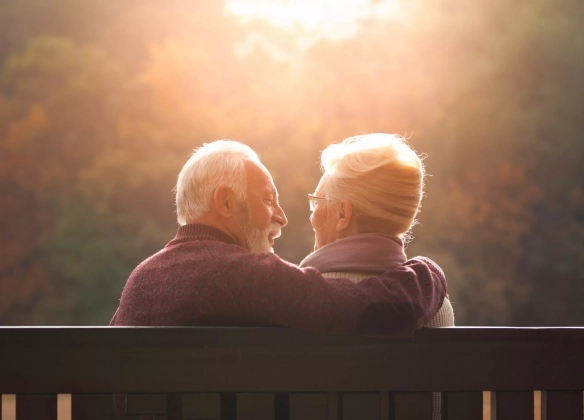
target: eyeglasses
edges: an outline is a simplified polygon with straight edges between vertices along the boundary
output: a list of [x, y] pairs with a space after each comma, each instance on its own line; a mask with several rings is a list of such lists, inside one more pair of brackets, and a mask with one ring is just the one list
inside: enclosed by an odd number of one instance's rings
[[308, 194], [309, 205], [310, 211], [315, 211], [317, 205], [320, 200], [323, 200], [328, 201], [328, 199], [324, 197], [321, 197], [310, 194]]

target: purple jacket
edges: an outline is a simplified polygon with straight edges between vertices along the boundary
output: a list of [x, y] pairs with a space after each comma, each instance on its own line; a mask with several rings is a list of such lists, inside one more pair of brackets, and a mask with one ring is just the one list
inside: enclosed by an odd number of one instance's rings
[[409, 335], [429, 321], [440, 308], [446, 293], [446, 282], [441, 269], [429, 259], [421, 257], [410, 260], [377, 278], [371, 278], [357, 283], [343, 279], [326, 279], [314, 268], [300, 268], [271, 253], [253, 253], [235, 243], [232, 238], [214, 227], [194, 224], [180, 227], [175, 238], [163, 249], [140, 264], [130, 276], [123, 290], [119, 306], [109, 325], [117, 326], [281, 326], [318, 332], [360, 334]]

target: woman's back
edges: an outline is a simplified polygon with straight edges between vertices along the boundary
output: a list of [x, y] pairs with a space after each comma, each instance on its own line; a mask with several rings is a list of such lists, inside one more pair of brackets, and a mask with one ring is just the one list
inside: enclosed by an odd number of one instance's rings
[[[424, 327], [455, 327], [453, 308], [448, 298], [445, 298], [442, 307], [438, 312], [429, 322], [424, 325]], [[373, 276], [373, 273], [341, 272], [326, 272], [322, 275], [327, 278], [348, 278], [356, 283]], [[433, 420], [441, 420], [441, 393], [434, 392], [433, 395]]]
[[[455, 327], [454, 313], [453, 308], [449, 299], [445, 298], [442, 307], [438, 312], [429, 322], [424, 325], [424, 327]], [[378, 273], [368, 273], [346, 272], [325, 272], [321, 274], [327, 278], [347, 278], [357, 283], [364, 279], [380, 274]]]

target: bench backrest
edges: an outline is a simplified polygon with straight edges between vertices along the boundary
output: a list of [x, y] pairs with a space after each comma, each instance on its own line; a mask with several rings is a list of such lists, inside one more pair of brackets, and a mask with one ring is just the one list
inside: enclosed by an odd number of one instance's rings
[[[482, 419], [485, 403], [498, 420], [532, 418], [537, 411], [549, 420], [583, 419], [584, 361], [584, 328], [464, 328], [424, 329], [407, 338], [366, 337], [321, 335], [279, 328], [151, 327], [24, 328], [0, 327], [0, 393], [15, 395], [17, 419], [57, 419], [57, 401], [69, 401], [73, 419], [121, 418], [176, 419], [328, 419], [431, 419], [432, 391], [442, 391], [442, 419]], [[5, 411], [8, 398], [3, 398]]]

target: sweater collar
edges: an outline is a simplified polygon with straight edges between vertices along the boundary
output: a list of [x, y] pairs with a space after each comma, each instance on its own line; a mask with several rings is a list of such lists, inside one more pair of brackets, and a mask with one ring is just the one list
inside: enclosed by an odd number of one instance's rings
[[237, 245], [237, 242], [230, 236], [224, 232], [214, 227], [202, 224], [187, 224], [187, 225], [180, 226], [174, 239], [166, 245], [168, 247], [179, 243], [191, 241], [202, 240], [218, 241]]
[[402, 241], [398, 238], [390, 235], [375, 233], [367, 233], [348, 236], [326, 245], [309, 255], [300, 263], [300, 267], [313, 267], [324, 273], [329, 272], [338, 272], [342, 271], [371, 273], [384, 272], [390, 270], [403, 263], [407, 260]]

